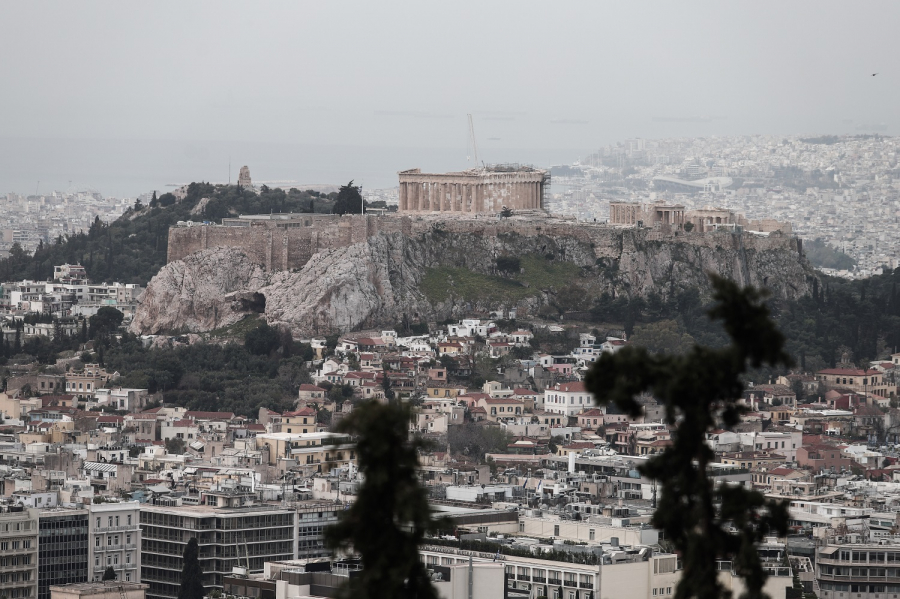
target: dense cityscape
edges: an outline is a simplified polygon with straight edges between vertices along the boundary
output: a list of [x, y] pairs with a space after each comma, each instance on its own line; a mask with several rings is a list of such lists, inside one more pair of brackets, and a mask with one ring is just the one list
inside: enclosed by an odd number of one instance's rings
[[0, 599], [900, 599], [900, 144], [897, 3], [750, 2], [556, 3], [233, 2], [128, 3], [39, 1], [4, 4], [0, 148]]

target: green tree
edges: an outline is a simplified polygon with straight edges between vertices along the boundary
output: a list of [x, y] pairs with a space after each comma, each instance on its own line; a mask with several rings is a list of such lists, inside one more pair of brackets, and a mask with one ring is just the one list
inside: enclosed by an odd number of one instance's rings
[[165, 443], [166, 451], [171, 454], [180, 455], [184, 453], [186, 449], [186, 445], [184, 440], [180, 438], [174, 437], [172, 438], [166, 439]]
[[199, 561], [199, 549], [198, 542], [196, 537], [191, 537], [183, 553], [183, 566], [181, 578], [181, 583], [178, 595], [178, 599], [203, 599], [205, 592], [202, 582], [203, 573]]
[[675, 320], [663, 320], [655, 323], [636, 326], [630, 340], [632, 345], [643, 347], [651, 353], [662, 353], [685, 354], [694, 344], [694, 340]]
[[264, 356], [268, 355], [275, 351], [281, 344], [281, 336], [277, 328], [271, 327], [264, 322], [263, 324], [249, 331], [245, 336], [245, 347], [252, 355]]
[[109, 306], [104, 306], [99, 308], [96, 314], [90, 317], [91, 334], [94, 338], [99, 337], [104, 338], [116, 330], [121, 324], [124, 318], [124, 314], [117, 309]]
[[717, 579], [716, 562], [720, 559], [730, 559], [737, 574], [744, 578], [747, 588], [744, 599], [760, 599], [766, 577], [755, 545], [768, 533], [787, 534], [787, 504], [765, 498], [762, 493], [739, 486], [717, 485], [707, 471], [715, 456], [706, 442], [706, 433], [719, 425], [719, 418], [727, 428], [738, 423], [744, 407], [736, 403], [744, 388], [741, 378], [749, 366], [759, 369], [763, 364], [790, 366], [791, 360], [783, 348], [785, 339], [770, 319], [761, 293], [749, 287], [741, 290], [735, 283], [713, 276], [714, 301], [709, 317], [721, 320], [732, 344], [718, 349], [695, 346], [685, 355], [654, 355], [643, 347], [629, 346], [615, 354], [605, 354], [590, 369], [585, 383], [601, 404], [613, 403], [633, 417], [642, 414], [642, 406], [635, 398], [640, 393], [649, 392], [666, 407], [666, 423], [678, 426], [673, 435], [673, 444], [663, 453], [651, 458], [640, 472], [661, 483], [661, 497], [652, 521], [682, 556], [684, 568], [674, 599], [717, 599], [731, 595]]
[[333, 209], [333, 214], [361, 214], [363, 211], [363, 200], [359, 186], [353, 186], [352, 179], [349, 183], [340, 187]]
[[337, 431], [357, 435], [358, 464], [365, 479], [351, 508], [342, 512], [338, 523], [326, 529], [325, 536], [329, 547], [353, 552], [361, 556], [363, 570], [358, 577], [351, 578], [344, 590], [345, 596], [357, 599], [372, 599], [381, 597], [431, 599], [438, 597], [425, 568], [419, 557], [418, 548], [427, 533], [439, 530], [441, 523], [433, 518], [426, 494], [417, 477], [418, 462], [417, 451], [423, 445], [420, 439], [410, 440], [408, 432], [411, 413], [409, 407], [395, 402], [386, 404], [370, 401], [364, 403], [339, 423]]
[[104, 572], [101, 580], [103, 581], [116, 580], [117, 576], [112, 566], [108, 566]]

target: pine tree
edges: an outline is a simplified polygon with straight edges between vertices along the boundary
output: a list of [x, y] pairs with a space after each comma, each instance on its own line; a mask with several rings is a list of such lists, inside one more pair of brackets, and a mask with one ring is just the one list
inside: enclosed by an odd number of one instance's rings
[[426, 532], [439, 530], [443, 522], [433, 519], [426, 493], [417, 478], [418, 461], [417, 451], [422, 445], [421, 440], [410, 440], [408, 432], [411, 416], [410, 407], [393, 402], [384, 405], [370, 400], [352, 411], [337, 427], [337, 431], [357, 435], [357, 451], [359, 467], [365, 478], [353, 506], [342, 512], [339, 522], [325, 531], [328, 547], [356, 553], [361, 557], [363, 569], [360, 575], [350, 579], [344, 595], [356, 599], [371, 599], [383, 597], [401, 598], [436, 599], [437, 595], [424, 565], [419, 558], [418, 548]]
[[116, 580], [117, 576], [112, 566], [108, 566], [104, 572], [102, 577], [102, 581]]
[[785, 339], [771, 321], [761, 293], [749, 287], [741, 290], [735, 283], [713, 276], [715, 306], [708, 312], [712, 318], [721, 320], [733, 343], [719, 350], [696, 346], [684, 355], [654, 355], [633, 345], [613, 354], [604, 354], [590, 369], [585, 383], [601, 404], [613, 403], [634, 418], [644, 410], [634, 397], [648, 391], [666, 408], [666, 424], [676, 425], [671, 446], [639, 469], [646, 476], [661, 483], [661, 497], [652, 521], [683, 557], [683, 573], [674, 598], [718, 599], [731, 596], [718, 579], [716, 560], [732, 560], [735, 572], [746, 581], [745, 599], [760, 599], [766, 578], [755, 546], [769, 533], [786, 534], [788, 520], [786, 503], [767, 499], [762, 493], [739, 486], [717, 485], [707, 471], [715, 456], [706, 442], [706, 433], [723, 423], [726, 429], [737, 424], [744, 409], [737, 401], [744, 388], [741, 378], [749, 365], [757, 369], [761, 364], [790, 366], [792, 360], [784, 350]]
[[183, 554], [183, 565], [180, 589], [178, 595], [178, 599], [203, 599], [205, 592], [202, 582], [203, 573], [199, 561], [199, 549], [198, 542], [196, 537], [192, 537], [189, 541]]

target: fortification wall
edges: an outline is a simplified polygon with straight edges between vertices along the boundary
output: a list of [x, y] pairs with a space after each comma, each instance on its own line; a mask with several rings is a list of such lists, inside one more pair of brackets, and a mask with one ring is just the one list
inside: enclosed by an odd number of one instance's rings
[[392, 215], [315, 215], [301, 221], [261, 221], [246, 227], [212, 226], [174, 227], [169, 230], [168, 261], [179, 260], [194, 252], [213, 247], [233, 247], [242, 249], [254, 263], [262, 265], [269, 271], [281, 271], [301, 268], [319, 251], [344, 247], [361, 242], [380, 233], [401, 233], [409, 237], [424, 234], [436, 228], [453, 233], [489, 236], [507, 235], [569, 237], [591, 245], [597, 258], [617, 258], [648, 243], [668, 243], [685, 244], [699, 248], [767, 251], [780, 249], [801, 253], [800, 239], [777, 233], [765, 237], [722, 230], [706, 233], [666, 232], [654, 229], [633, 229], [593, 223], [581, 223], [534, 214], [499, 220], [467, 217], [445, 218], [430, 216]]

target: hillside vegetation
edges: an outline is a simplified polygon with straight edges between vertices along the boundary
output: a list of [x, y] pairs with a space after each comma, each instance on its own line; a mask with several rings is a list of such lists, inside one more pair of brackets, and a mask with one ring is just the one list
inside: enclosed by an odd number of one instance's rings
[[[235, 186], [193, 183], [188, 186], [186, 198], [179, 203], [172, 194], [164, 194], [146, 206], [137, 203], [118, 219], [108, 224], [96, 219], [88, 231], [80, 231], [39, 247], [32, 255], [15, 245], [7, 259], [0, 260], [0, 277], [6, 281], [27, 279], [43, 281], [53, 277], [53, 266], [66, 263], [82, 263], [91, 281], [134, 283], [145, 285], [166, 262], [169, 227], [180, 221], [218, 221], [224, 217], [245, 214], [280, 212], [331, 212], [335, 194], [324, 195], [313, 191], [270, 189], [264, 186], [259, 193]], [[209, 199], [198, 207], [203, 198]]]

